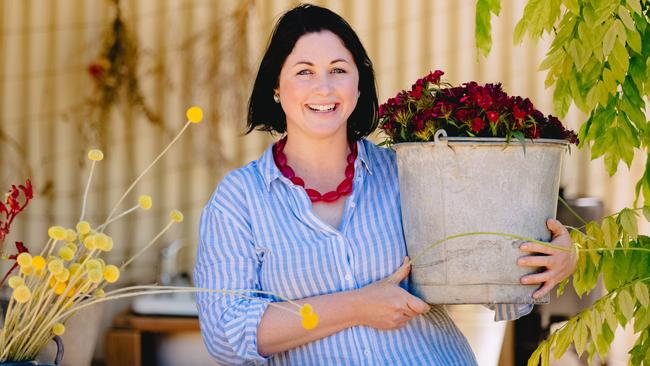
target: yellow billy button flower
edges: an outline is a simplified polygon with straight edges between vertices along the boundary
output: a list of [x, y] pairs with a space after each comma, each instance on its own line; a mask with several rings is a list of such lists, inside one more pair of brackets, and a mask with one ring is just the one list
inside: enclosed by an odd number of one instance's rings
[[49, 282], [49, 287], [52, 288], [53, 288], [57, 285], [58, 281], [54, 277], [50, 277]]
[[34, 272], [34, 268], [30, 265], [28, 266], [21, 266], [20, 269], [21, 274], [26, 275], [30, 275]]
[[[106, 236], [107, 238], [106, 242], [100, 247], [98, 248], [105, 252], [108, 252], [112, 250], [114, 245], [112, 237]], [[98, 259], [100, 259], [99, 257]]]
[[104, 278], [108, 283], [112, 283], [116, 282], [119, 278], [120, 274], [119, 268], [114, 265], [107, 265], [104, 271]]
[[64, 269], [53, 277], [56, 278], [57, 281], [64, 282], [68, 280], [70, 276], [70, 272], [68, 269], [64, 268], [62, 268]]
[[90, 282], [95, 283], [99, 283], [103, 278], [103, 276], [101, 270], [96, 268], [95, 268], [88, 270], [88, 278]]
[[13, 289], [17, 288], [19, 286], [24, 285], [24, 280], [19, 276], [13, 276], [9, 278], [8, 282], [9, 286]]
[[70, 229], [66, 229], [66, 234], [65, 241], [69, 242], [73, 242], [76, 241], [77, 237], [77, 233], [74, 230]]
[[101, 262], [99, 260], [95, 259], [89, 259], [86, 263], [85, 265], [88, 270], [97, 269], [101, 270], [102, 266]]
[[197, 106], [193, 106], [189, 108], [188, 108], [186, 112], [186, 116], [189, 121], [193, 123], [198, 123], [202, 121], [203, 117], [203, 112], [201, 108]]
[[89, 236], [85, 237], [83, 243], [86, 248], [90, 250], [95, 249], [96, 247], [96, 235], [87, 235]]
[[70, 261], [74, 256], [75, 252], [68, 246], [64, 246], [59, 249], [58, 254], [62, 259], [66, 261]]
[[59, 259], [53, 259], [53, 260], [49, 262], [47, 266], [49, 271], [53, 274], [56, 275], [63, 271], [64, 267], [63, 262]]
[[76, 252], [78, 248], [76, 244], [72, 242], [69, 242], [65, 244], [65, 247], [69, 248], [73, 253], [77, 253]]
[[26, 252], [20, 253], [17, 258], [17, 263], [22, 267], [27, 267], [32, 265], [32, 257], [29, 253]]
[[41, 270], [45, 267], [46, 263], [45, 259], [42, 256], [38, 255], [39, 256], [35, 256], [32, 258], [31, 265], [37, 270]]
[[94, 296], [97, 298], [103, 298], [105, 295], [105, 293], [103, 289], [98, 289], [94, 292]]
[[48, 229], [48, 236], [53, 239], [58, 241], [65, 240], [66, 238], [66, 229], [60, 226], [53, 226]]
[[62, 335], [65, 331], [65, 327], [62, 323], [58, 322], [52, 327], [52, 333], [56, 335]]
[[77, 223], [76, 228], [77, 232], [82, 235], [84, 235], [88, 233], [91, 229], [90, 224], [86, 221], [81, 221]]
[[94, 247], [101, 250], [107, 245], [108, 241], [108, 237], [106, 234], [100, 233], [101, 234], [94, 235]]
[[316, 327], [318, 323], [318, 316], [313, 311], [313, 307], [309, 304], [304, 304], [300, 309], [299, 313], [302, 318], [301, 322], [303, 327], [308, 330], [310, 330]]
[[88, 159], [92, 161], [99, 161], [103, 160], [103, 153], [101, 150], [95, 149], [93, 149], [88, 152]]
[[70, 276], [74, 276], [79, 270], [81, 267], [80, 263], [74, 263], [69, 266]]
[[58, 282], [55, 288], [54, 289], [55, 294], [57, 295], [61, 295], [64, 293], [67, 286], [67, 283], [63, 282]]
[[182, 213], [180, 211], [176, 210], [172, 210], [169, 216], [171, 220], [177, 223], [179, 223], [183, 221], [184, 217]]
[[15, 300], [19, 303], [24, 303], [30, 300], [31, 296], [31, 292], [29, 288], [27, 286], [23, 285], [18, 285], [14, 290], [12, 295]]
[[138, 200], [139, 207], [145, 210], [149, 210], [151, 208], [152, 204], [152, 200], [151, 196], [147, 195], [141, 195]]
[[66, 296], [70, 298], [74, 296], [76, 294], [77, 290], [78, 289], [74, 286], [72, 287], [71, 287]]

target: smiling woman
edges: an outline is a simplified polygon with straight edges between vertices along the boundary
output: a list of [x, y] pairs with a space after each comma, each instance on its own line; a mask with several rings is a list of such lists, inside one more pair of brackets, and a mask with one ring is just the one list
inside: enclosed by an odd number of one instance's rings
[[[259, 159], [228, 174], [219, 185], [203, 211], [195, 274], [196, 286], [218, 289], [261, 290], [285, 295], [300, 304], [308, 304], [318, 316], [312, 324], [316, 328], [306, 329], [280, 309], [263, 302], [217, 294], [203, 293], [197, 295], [202, 334], [207, 348], [216, 360], [224, 364], [316, 365], [413, 365], [417, 364], [476, 365], [476, 360], [466, 340], [441, 306], [431, 306], [407, 292], [410, 263], [407, 257], [402, 226], [395, 152], [379, 147], [364, 138], [378, 127], [378, 105], [372, 63], [358, 37], [345, 20], [327, 9], [310, 5], [301, 5], [284, 14], [277, 23], [257, 75], [249, 103], [248, 132], [259, 130], [281, 134], [279, 141], [268, 147]], [[530, 311], [531, 306], [497, 306], [496, 319], [513, 319]], [[282, 306], [289, 305], [272, 295], [261, 299]]]

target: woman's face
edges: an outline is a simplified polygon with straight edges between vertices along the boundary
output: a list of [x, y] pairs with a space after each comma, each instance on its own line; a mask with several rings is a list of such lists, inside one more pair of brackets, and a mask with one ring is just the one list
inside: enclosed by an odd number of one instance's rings
[[279, 93], [282, 107], [286, 116], [287, 133], [294, 137], [324, 138], [340, 135], [347, 136], [347, 120], [357, 105], [359, 74], [352, 56], [339, 37], [329, 31], [323, 31], [316, 33], [308, 33], [299, 38], [290, 54], [285, 61], [280, 73], [278, 87], [275, 91]]

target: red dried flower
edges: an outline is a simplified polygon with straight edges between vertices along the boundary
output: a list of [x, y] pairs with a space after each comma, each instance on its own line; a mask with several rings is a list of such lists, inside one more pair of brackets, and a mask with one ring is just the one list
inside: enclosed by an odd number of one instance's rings
[[[509, 139], [521, 134], [528, 138], [540, 138], [565, 139], [572, 143], [577, 143], [577, 137], [574, 132], [566, 129], [557, 118], [551, 116], [547, 117], [533, 106], [528, 98], [514, 97], [506, 95], [500, 83], [480, 85], [473, 80], [460, 86], [454, 86], [441, 82], [442, 71], [437, 70], [414, 82], [409, 92], [402, 91], [379, 107], [379, 124], [393, 142], [432, 141], [436, 129], [444, 128], [449, 136], [473, 136], [480, 132], [480, 136], [504, 137]], [[491, 128], [484, 129], [489, 123]], [[436, 128], [425, 128], [432, 125]]]

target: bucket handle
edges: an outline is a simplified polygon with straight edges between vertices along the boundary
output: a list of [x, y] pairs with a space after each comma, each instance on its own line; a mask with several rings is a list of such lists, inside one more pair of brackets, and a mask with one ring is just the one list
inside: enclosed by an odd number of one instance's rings
[[[448, 141], [447, 136], [448, 136], [445, 130], [443, 129], [439, 129], [435, 132], [434, 137], [434, 143], [437, 147], [439, 143], [443, 145], [440, 146], [448, 146]], [[444, 139], [439, 138], [444, 135]]]
[[54, 364], [55, 366], [59, 366], [61, 363], [63, 358], [64, 352], [64, 348], [62, 340], [60, 336], [56, 335], [52, 338], [56, 344], [57, 348], [57, 352], [55, 357]]

